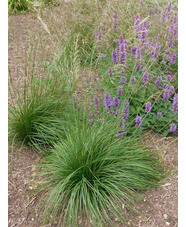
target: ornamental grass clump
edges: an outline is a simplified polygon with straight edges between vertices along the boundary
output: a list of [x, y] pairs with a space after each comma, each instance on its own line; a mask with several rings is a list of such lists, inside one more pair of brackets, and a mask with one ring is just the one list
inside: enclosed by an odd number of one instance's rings
[[31, 83], [26, 86], [28, 86], [25, 90], [23, 95], [19, 95], [14, 102], [10, 105], [9, 112], [9, 137], [13, 142], [30, 146], [38, 150], [42, 147], [42, 148], [47, 147], [51, 145], [58, 140], [64, 137], [64, 129], [69, 121], [70, 115], [70, 93], [65, 91], [64, 84], [56, 81], [51, 81], [50, 85], [42, 84], [42, 80], [39, 84]]
[[157, 155], [151, 152], [139, 142], [137, 138], [129, 138], [121, 139], [116, 134], [116, 125], [110, 122], [99, 124], [94, 124], [90, 126], [87, 119], [83, 121], [76, 121], [76, 127], [66, 134], [66, 139], [59, 141], [50, 152], [51, 155], [47, 156], [46, 161], [41, 165], [40, 182], [40, 190], [43, 196], [41, 199], [39, 208], [43, 211], [44, 224], [57, 222], [59, 226], [85, 226], [85, 223], [89, 222], [94, 226], [105, 226], [105, 224], [113, 224], [114, 217], [123, 223], [126, 223], [128, 211], [139, 212], [137, 202], [144, 199], [138, 191], [155, 187], [161, 184], [165, 174], [163, 170], [163, 165], [159, 160]]

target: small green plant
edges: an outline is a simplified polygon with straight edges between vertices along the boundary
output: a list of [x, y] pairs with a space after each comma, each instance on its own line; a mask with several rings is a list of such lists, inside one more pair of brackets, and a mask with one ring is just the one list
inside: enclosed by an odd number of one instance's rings
[[44, 192], [44, 199], [41, 198], [40, 209], [44, 209], [44, 223], [57, 221], [59, 226], [83, 226], [89, 220], [93, 226], [103, 226], [107, 223], [112, 223], [112, 216], [125, 223], [127, 216], [127, 209], [137, 213], [138, 207], [137, 202], [143, 198], [137, 191], [151, 188], [160, 185], [162, 180], [165, 176], [163, 169], [163, 164], [158, 160], [158, 156], [154, 153], [150, 152], [146, 147], [142, 146], [138, 138], [126, 138], [122, 140], [117, 137], [115, 129], [117, 127], [112, 123], [88, 125], [86, 121], [76, 121], [76, 127], [68, 133], [67, 131], [66, 139], [59, 141], [51, 151], [51, 155], [47, 156], [46, 161], [41, 165], [42, 169], [40, 176], [43, 179], [39, 182], [41, 186], [40, 190]]
[[33, 6], [33, 1], [31, 0], [8, 0], [8, 9], [10, 13], [14, 13], [25, 12], [27, 10], [32, 8]]

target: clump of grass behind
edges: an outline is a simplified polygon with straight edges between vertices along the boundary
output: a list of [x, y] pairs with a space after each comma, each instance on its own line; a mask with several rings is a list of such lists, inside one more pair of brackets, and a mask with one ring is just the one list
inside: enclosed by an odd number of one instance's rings
[[143, 198], [137, 191], [156, 187], [161, 184], [161, 180], [165, 177], [162, 164], [159, 160], [156, 154], [151, 152], [146, 148], [140, 144], [139, 140], [131, 137], [122, 140], [116, 137], [116, 133], [113, 126], [113, 122], [101, 125], [94, 125], [90, 127], [84, 122], [80, 121], [76, 121], [76, 127], [67, 134], [65, 140], [59, 141], [51, 151], [51, 153], [41, 167], [42, 167], [40, 186], [40, 190], [44, 192], [40, 205], [43, 210], [44, 223], [57, 221], [59, 226], [85, 226], [85, 222], [90, 221], [93, 226], [103, 226], [107, 223], [113, 224], [113, 216], [123, 223], [126, 223], [128, 210], [139, 212], [137, 202]]
[[10, 13], [16, 13], [23, 12], [29, 9], [33, 8], [33, 1], [31, 0], [8, 0], [8, 9]]
[[38, 150], [41, 146], [50, 146], [59, 139], [63, 138], [64, 134], [63, 130], [69, 120], [70, 112], [70, 92], [65, 91], [65, 87], [64, 82], [58, 80], [54, 80], [48, 78], [48, 80], [36, 80], [27, 84], [24, 89], [24, 94], [17, 97], [14, 103], [10, 106], [9, 111], [9, 127], [10, 137], [15, 142], [28, 145]]

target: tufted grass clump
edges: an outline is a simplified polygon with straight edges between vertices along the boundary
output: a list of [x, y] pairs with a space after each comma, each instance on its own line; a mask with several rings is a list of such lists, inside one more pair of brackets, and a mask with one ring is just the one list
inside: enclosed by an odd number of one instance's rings
[[159, 160], [157, 155], [151, 152], [139, 142], [139, 139], [129, 137], [122, 140], [117, 137], [112, 123], [103, 124], [99, 127], [95, 124], [91, 127], [85, 123], [76, 121], [76, 127], [71, 132], [67, 132], [66, 139], [59, 141], [51, 151], [51, 155], [47, 157], [45, 162], [41, 165], [40, 182], [40, 189], [43, 193], [43, 197], [40, 198], [40, 209], [43, 209], [44, 224], [57, 221], [58, 226], [85, 226], [85, 223], [91, 222], [92, 226], [104, 226], [109, 223], [113, 224], [114, 217], [123, 223], [126, 223], [128, 211], [139, 212], [137, 203], [144, 198], [140, 194], [138, 190], [144, 190], [159, 186], [165, 176], [163, 165]]
[[8, 0], [8, 9], [10, 13], [15, 13], [24, 12], [29, 9], [32, 9], [33, 7], [33, 0]]
[[24, 89], [24, 93], [21, 95], [19, 94], [15, 101], [10, 105], [9, 112], [9, 137], [13, 142], [30, 146], [39, 151], [42, 146], [42, 148], [50, 146], [60, 138], [61, 140], [64, 136], [64, 129], [69, 122], [71, 106], [70, 101], [70, 92], [65, 91], [64, 83], [57, 81], [51, 79], [50, 84], [45, 84], [45, 81], [41, 81], [38, 83], [34, 82], [30, 82]]

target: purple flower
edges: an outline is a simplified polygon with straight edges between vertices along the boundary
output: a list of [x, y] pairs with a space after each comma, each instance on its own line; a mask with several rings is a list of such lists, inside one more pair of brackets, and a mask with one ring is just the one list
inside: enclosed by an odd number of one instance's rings
[[112, 60], [114, 64], [117, 64], [118, 63], [117, 56], [117, 50], [115, 50], [117, 49], [113, 50], [112, 55]]
[[119, 98], [117, 97], [113, 97], [113, 107], [118, 107], [119, 103]]
[[119, 113], [119, 109], [117, 109], [115, 113], [115, 114], [117, 117]]
[[163, 95], [163, 99], [166, 100], [168, 100], [170, 96], [170, 93], [169, 89], [164, 89]]
[[142, 65], [139, 61], [138, 64], [137, 62], [135, 66], [136, 70], [136, 71], [140, 71], [142, 67]]
[[118, 15], [116, 10], [113, 16], [113, 24], [112, 22], [113, 27], [113, 29], [112, 27], [113, 32], [117, 32], [118, 28]]
[[162, 112], [157, 112], [157, 117], [160, 118], [162, 117]]
[[89, 124], [92, 125], [93, 124], [93, 120], [91, 120], [93, 119], [89, 120]]
[[134, 54], [136, 53], [136, 49], [138, 49], [136, 47], [132, 47], [131, 49], [131, 53]]
[[143, 0], [141, 0], [140, 3], [141, 7], [143, 8], [144, 7], [144, 3]]
[[167, 84], [163, 84], [162, 88], [165, 89], [169, 88], [168, 87], [168, 85]]
[[118, 87], [117, 90], [117, 95], [119, 96], [123, 94], [122, 88], [120, 87]]
[[136, 34], [140, 31], [140, 26], [139, 25], [141, 21], [140, 19], [140, 15], [137, 14], [134, 19], [134, 24], [135, 26], [134, 31], [137, 32], [133, 35], [136, 37], [140, 37], [140, 34]]
[[170, 126], [170, 132], [175, 132], [177, 129], [177, 127], [173, 122]]
[[172, 112], [175, 113], [179, 112], [178, 111], [178, 94], [175, 94], [173, 98]]
[[97, 57], [101, 59], [105, 58], [105, 55], [100, 55]]
[[152, 103], [151, 102], [147, 102], [145, 106], [145, 113], [149, 113], [150, 112], [152, 107]]
[[126, 135], [126, 131], [124, 130], [120, 131], [118, 131], [117, 134], [120, 138], [122, 138]]
[[135, 120], [135, 124], [136, 122], [135, 126], [136, 128], [140, 128], [142, 123], [142, 117], [141, 116], [137, 116]]
[[109, 115], [114, 115], [114, 110], [113, 110], [109, 112]]
[[135, 54], [135, 58], [138, 59], [142, 59], [142, 54], [139, 46], [137, 46], [136, 49]]
[[156, 86], [159, 86], [160, 85], [162, 81], [162, 77], [160, 76], [158, 76], [156, 81], [155, 82]]
[[136, 79], [134, 75], [131, 80], [131, 82], [132, 84], [136, 82]]
[[148, 36], [148, 32], [147, 25], [148, 25], [147, 21], [144, 21], [142, 25], [141, 39], [140, 41], [142, 42], [144, 38], [146, 38]]
[[127, 79], [125, 78], [120, 78], [120, 80], [119, 84], [125, 84], [127, 81]]
[[167, 8], [167, 11], [170, 12], [172, 8], [172, 3], [170, 2]]
[[177, 57], [177, 54], [174, 52], [168, 51], [169, 55], [170, 53], [170, 58], [169, 65], [174, 65]]
[[166, 79], [168, 80], [166, 81], [171, 81], [172, 78], [171, 75], [167, 75]]
[[104, 99], [105, 107], [106, 109], [110, 110], [112, 106], [112, 104], [111, 97], [109, 92], [106, 92], [105, 95]]
[[124, 117], [122, 117], [121, 122], [119, 126], [120, 127], [123, 129], [125, 129], [125, 121]]
[[129, 111], [129, 102], [126, 100], [124, 100], [124, 105], [122, 111], [124, 115], [123, 116], [124, 119], [128, 119]]
[[93, 118], [93, 116], [95, 115], [91, 114], [90, 113], [89, 118]]
[[99, 107], [99, 98], [96, 96], [95, 95], [93, 99], [95, 106], [95, 107]]
[[119, 61], [121, 64], [125, 64], [126, 62], [126, 47], [125, 40], [121, 39], [120, 38], [119, 47]]
[[170, 96], [171, 95], [175, 93], [175, 89], [174, 86], [173, 86], [169, 87]]
[[142, 82], [145, 83], [147, 83], [149, 80], [149, 73], [147, 72], [145, 72], [143, 78]]

